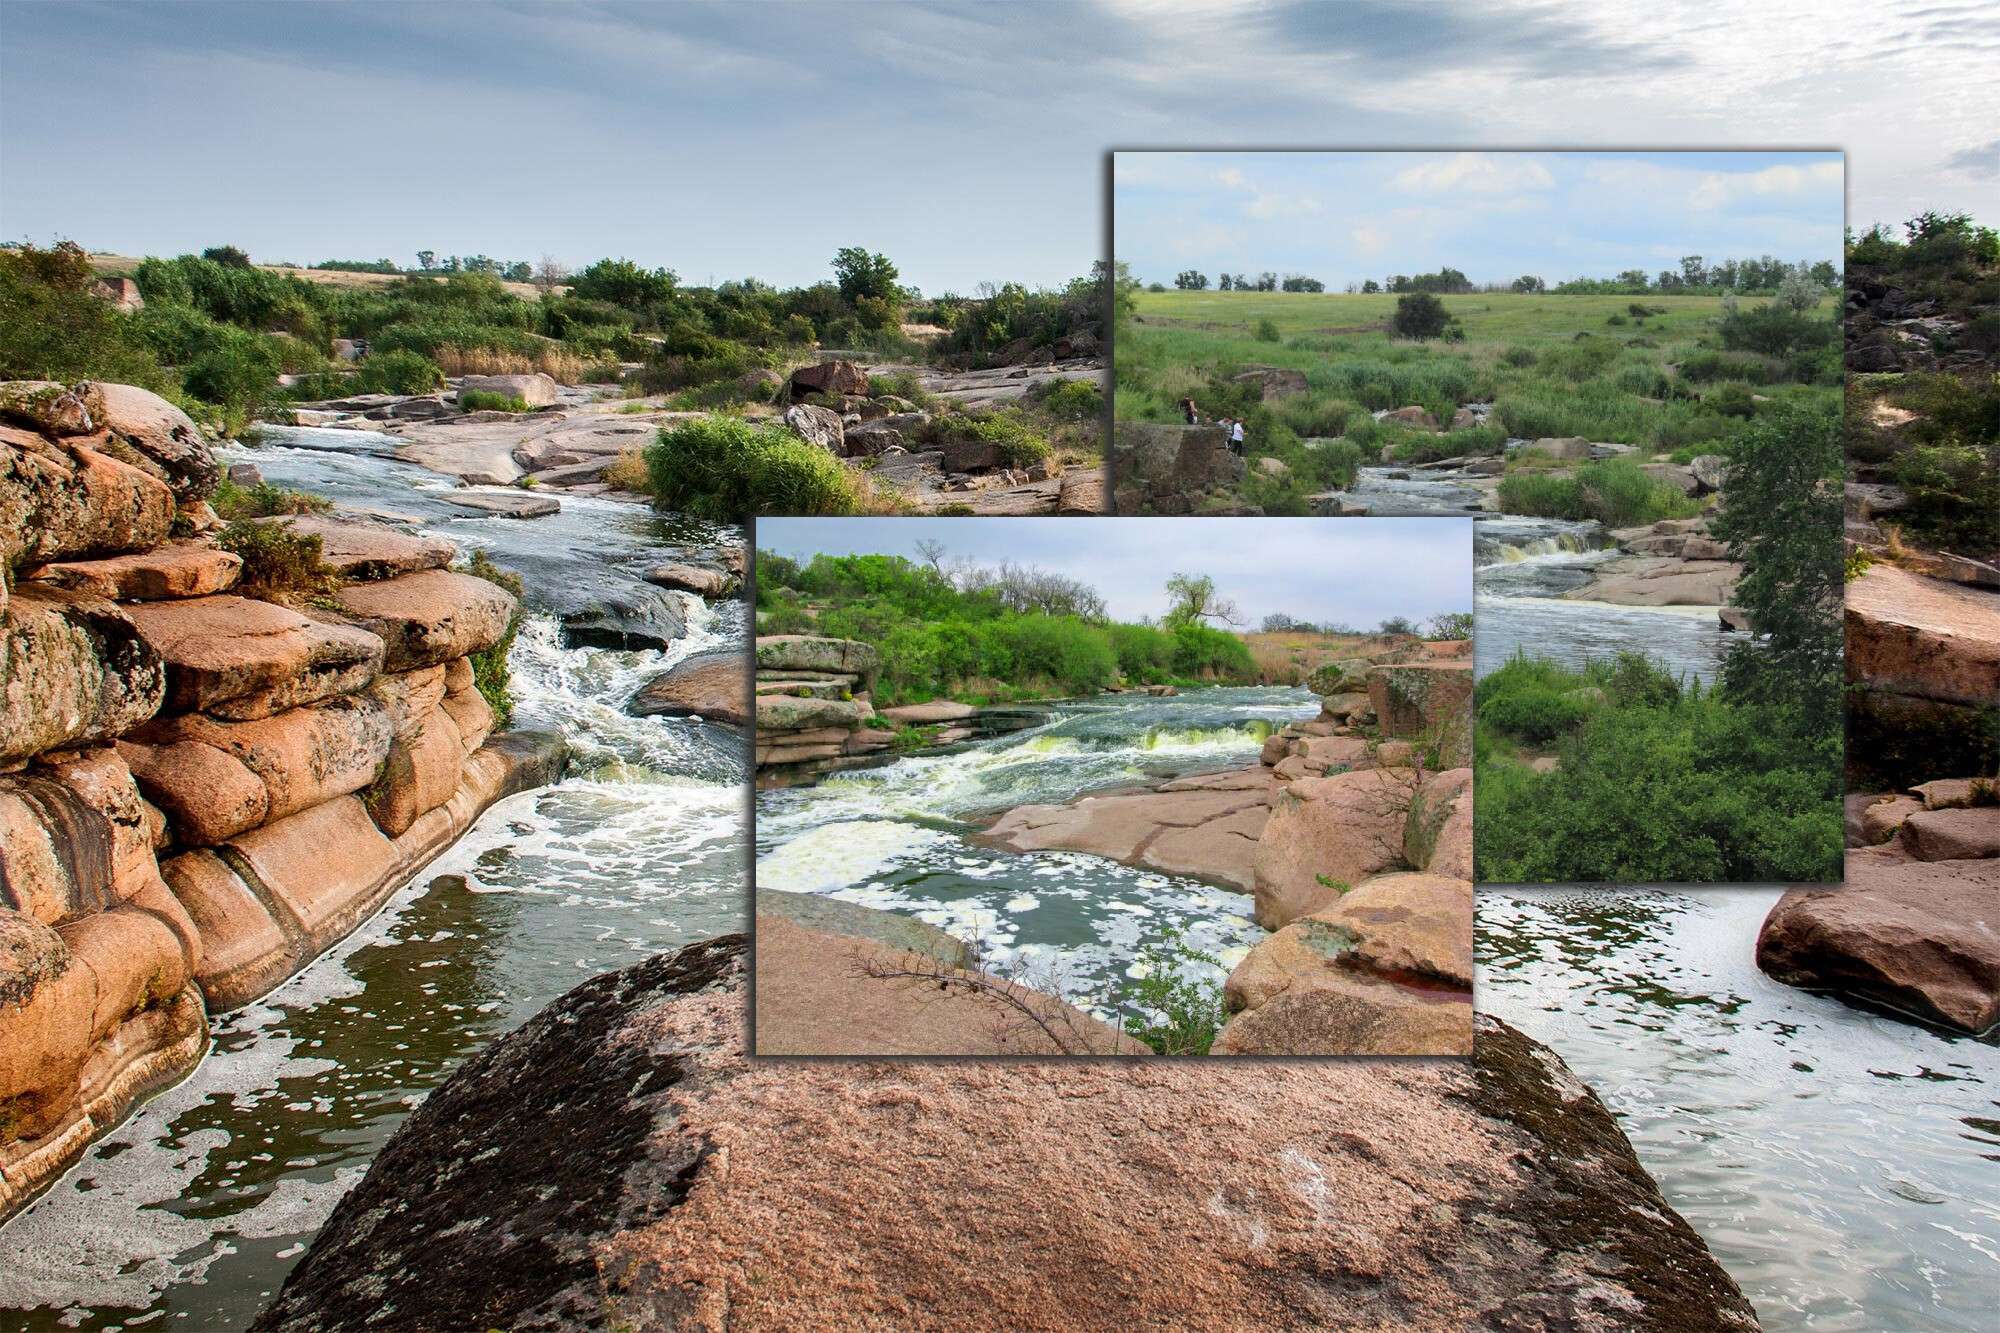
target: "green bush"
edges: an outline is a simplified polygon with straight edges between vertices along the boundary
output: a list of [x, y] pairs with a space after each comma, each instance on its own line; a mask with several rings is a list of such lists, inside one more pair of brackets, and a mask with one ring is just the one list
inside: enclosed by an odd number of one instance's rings
[[1138, 977], [1122, 981], [1118, 1007], [1129, 1011], [1123, 1020], [1126, 1032], [1161, 1055], [1206, 1056], [1225, 1019], [1221, 982], [1188, 970], [1192, 966], [1218, 970], [1220, 959], [1187, 943], [1183, 929], [1167, 925], [1160, 940], [1146, 944], [1138, 952]]
[[1277, 325], [1273, 320], [1266, 318], [1258, 321], [1255, 330], [1255, 336], [1258, 341], [1273, 343], [1279, 342], [1282, 336]]
[[95, 275], [83, 250], [70, 241], [44, 249], [26, 245], [0, 251], [0, 379], [55, 380], [69, 385], [86, 378], [137, 384], [160, 392], [179, 387], [135, 329], [132, 319], [119, 313], [94, 293]]
[[[1838, 877], [1842, 842], [1840, 735], [1812, 725], [1803, 709], [1742, 704], [1676, 679], [1637, 653], [1575, 669], [1520, 655], [1477, 685], [1478, 876], [1494, 882], [1723, 882], [1822, 881]], [[1515, 742], [1558, 748], [1559, 767], [1540, 775], [1511, 759]]]
[[236, 586], [237, 590], [253, 597], [286, 603], [313, 602], [324, 599], [341, 585], [339, 575], [324, 563], [321, 536], [294, 532], [288, 524], [240, 518], [228, 523], [216, 537], [217, 545], [240, 556], [242, 565]]
[[407, 350], [374, 351], [362, 362], [353, 382], [353, 392], [415, 395], [435, 392], [445, 387], [445, 376], [438, 366], [423, 354]]
[[1059, 420], [1081, 423], [1095, 422], [1101, 419], [1104, 400], [1100, 386], [1095, 380], [1060, 380], [1047, 383], [1031, 393], [1031, 398], [1049, 415]]
[[645, 455], [653, 498], [658, 506], [712, 521], [738, 523], [755, 514], [813, 515], [854, 513], [858, 500], [855, 479], [839, 459], [783, 430], [728, 417], [712, 417], [664, 429]]
[[330, 511], [333, 503], [323, 497], [306, 492], [288, 489], [269, 482], [261, 482], [247, 489], [224, 476], [209, 499], [218, 516], [228, 520], [293, 515], [318, 514]]

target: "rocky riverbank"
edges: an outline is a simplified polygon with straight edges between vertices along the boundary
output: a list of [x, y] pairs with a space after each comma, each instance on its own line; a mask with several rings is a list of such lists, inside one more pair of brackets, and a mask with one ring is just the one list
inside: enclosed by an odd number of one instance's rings
[[755, 645], [756, 781], [761, 789], [814, 782], [828, 773], [889, 762], [898, 755], [933, 750], [1034, 725], [1045, 714], [1032, 706], [976, 706], [948, 700], [876, 710], [871, 698], [880, 664], [879, 652], [863, 642], [807, 635], [759, 636]]
[[1172, 780], [1145, 791], [1097, 793], [1067, 804], [1016, 806], [988, 826], [986, 840], [1015, 852], [1074, 849], [1151, 870], [1202, 878], [1253, 896], [1255, 921], [1273, 934], [1255, 946], [1230, 974], [1223, 994], [1229, 1018], [1212, 1048], [1219, 1054], [1464, 1054], [1471, 1041], [1472, 802], [1469, 760], [1471, 666], [1469, 641], [1406, 644], [1377, 656], [1328, 664], [1308, 684], [1324, 700], [1319, 718], [1282, 728], [1266, 741], [1258, 766]]
[[1040, 1329], [1120, 1322], [1356, 1328], [1535, 1324], [1583, 1329], [1754, 1329], [1753, 1309], [1649, 1179], [1611, 1115], [1552, 1052], [1493, 1020], [1482, 1020], [1473, 1062], [1201, 1065], [1140, 1061], [1011, 1064], [748, 1061], [743, 1055], [748, 948], [741, 936], [704, 943], [589, 982], [471, 1061], [417, 1111], [348, 1196], [257, 1326], [261, 1329], [557, 1327], [797, 1327], [832, 1323], [991, 1324]]
[[560, 736], [497, 733], [470, 659], [504, 637], [516, 609], [513, 595], [485, 579], [450, 569], [452, 546], [363, 523], [274, 519], [317, 543], [327, 587], [296, 607], [239, 586], [244, 560], [215, 541], [220, 523], [208, 503], [219, 469], [193, 422], [159, 397], [127, 385], [0, 385], [7, 421], [0, 428], [0, 684], [0, 1216], [14, 1211], [150, 1090], [190, 1069], [206, 1046], [206, 1016], [256, 999], [348, 933], [499, 797], [555, 780], [565, 763]]
[[[787, 378], [774, 371], [749, 372], [742, 387], [758, 413], [867, 473], [872, 482], [917, 511], [950, 510], [992, 515], [1084, 514], [1104, 512], [1104, 470], [1045, 461], [1015, 467], [996, 441], [951, 428], [954, 419], [892, 395], [870, 395], [870, 375], [911, 374], [923, 391], [957, 407], [1003, 406], [1044, 384], [1101, 377], [1102, 359], [1079, 356], [1062, 362], [961, 372], [830, 359], [800, 368]], [[279, 414], [284, 424], [381, 432], [397, 440], [394, 456], [478, 488], [513, 488], [529, 494], [486, 489], [466, 498], [514, 515], [529, 518], [559, 502], [549, 493], [628, 494], [630, 467], [613, 470], [651, 443], [662, 428], [705, 417], [706, 412], [670, 410], [659, 396], [630, 399], [614, 392], [559, 385], [546, 374], [464, 377], [437, 394], [371, 394], [300, 404]], [[517, 399], [525, 410], [505, 411], [461, 407], [468, 392]]]

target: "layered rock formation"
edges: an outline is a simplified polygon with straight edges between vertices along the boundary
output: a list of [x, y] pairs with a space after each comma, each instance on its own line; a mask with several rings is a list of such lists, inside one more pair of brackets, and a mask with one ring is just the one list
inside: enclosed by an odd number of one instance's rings
[[750, 1061], [742, 1055], [748, 983], [744, 939], [729, 936], [590, 981], [466, 1064], [419, 1108], [348, 1195], [256, 1327], [267, 1330], [537, 1328], [1110, 1327], [1754, 1329], [1755, 1312], [1645, 1173], [1611, 1115], [1550, 1051], [1493, 1020], [1482, 1021], [1474, 1062], [1199, 1063], [1165, 1061], [921, 1062]]
[[1742, 567], [1728, 559], [1726, 547], [1709, 535], [1707, 518], [1663, 520], [1647, 525], [1610, 531], [1625, 553], [1593, 568], [1591, 581], [1564, 594], [1565, 598], [1635, 606], [1728, 606]]
[[514, 612], [513, 597], [488, 581], [449, 570], [450, 544], [324, 519], [275, 520], [316, 541], [337, 589], [301, 609], [240, 594], [241, 558], [213, 543], [215, 466], [193, 423], [164, 400], [127, 386], [0, 385], [8, 422], [0, 433], [0, 769], [0, 1216], [14, 1210], [152, 1087], [185, 1071], [206, 1047], [206, 1015], [255, 999], [351, 930], [500, 795], [554, 779], [563, 761], [559, 737], [498, 737], [468, 657], [499, 641]]
[[756, 771], [759, 788], [806, 784], [831, 771], [886, 763], [897, 753], [911, 753], [1030, 727], [1044, 716], [1041, 710], [1024, 706], [979, 707], [946, 701], [875, 710], [871, 697], [881, 658], [874, 648], [862, 642], [807, 635], [759, 636], [755, 647]]

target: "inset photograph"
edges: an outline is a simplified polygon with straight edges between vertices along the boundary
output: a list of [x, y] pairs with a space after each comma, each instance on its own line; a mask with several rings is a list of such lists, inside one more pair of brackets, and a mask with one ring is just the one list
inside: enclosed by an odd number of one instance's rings
[[1472, 1028], [1472, 523], [1459, 517], [1326, 523], [1302, 518], [1130, 520], [762, 519], [756, 529], [755, 1052], [760, 1055], [1470, 1055]]
[[1844, 164], [1839, 152], [1613, 153], [1121, 152], [1114, 155], [1114, 248], [1124, 287], [1115, 333], [1114, 509], [1121, 514], [1469, 515], [1477, 518], [1479, 880], [1514, 883], [1826, 883], [1842, 878], [1841, 274]]

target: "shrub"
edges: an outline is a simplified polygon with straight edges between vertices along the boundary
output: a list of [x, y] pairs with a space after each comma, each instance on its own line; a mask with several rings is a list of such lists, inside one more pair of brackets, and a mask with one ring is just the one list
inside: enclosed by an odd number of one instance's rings
[[1392, 336], [1420, 341], [1440, 336], [1444, 331], [1449, 318], [1441, 300], [1436, 295], [1426, 292], [1400, 295], [1391, 322]]
[[739, 523], [754, 514], [824, 515], [854, 513], [858, 500], [855, 479], [837, 458], [783, 430], [727, 417], [712, 417], [664, 429], [646, 453], [649, 487], [657, 505], [713, 521]]
[[1004, 408], [974, 413], [940, 413], [924, 424], [922, 439], [935, 443], [957, 439], [974, 438], [998, 444], [1004, 466], [1026, 467], [1050, 457], [1052, 448], [1047, 438], [1030, 423], [1018, 409]]
[[286, 488], [264, 481], [246, 489], [224, 476], [209, 500], [219, 517], [230, 520], [290, 515], [319, 514], [331, 510], [332, 502], [321, 496]]
[[407, 350], [392, 350], [373, 353], [363, 361], [352, 383], [356, 392], [398, 394], [428, 394], [444, 388], [446, 376], [439, 366], [418, 352]]
[[1632, 526], [1664, 519], [1690, 517], [1700, 512], [1700, 505], [1671, 484], [1651, 478], [1629, 459], [1617, 458], [1582, 465], [1569, 477], [1526, 470], [1503, 475], [1496, 494], [1504, 512], [1540, 517], [1594, 519], [1608, 527]]
[[1255, 330], [1255, 336], [1258, 341], [1274, 343], [1279, 342], [1282, 336], [1278, 327], [1274, 321], [1268, 318], [1258, 320]]
[[521, 576], [494, 563], [483, 549], [476, 549], [460, 571], [487, 580], [516, 597], [516, 608], [502, 637], [493, 645], [470, 655], [475, 685], [493, 713], [495, 729], [504, 728], [513, 718], [515, 703], [511, 690], [510, 651], [517, 637], [522, 615], [520, 607], [524, 586]]
[[243, 563], [236, 588], [252, 596], [285, 603], [320, 601], [340, 587], [339, 574], [324, 564], [322, 540], [317, 534], [297, 534], [288, 524], [240, 518], [229, 523], [217, 536], [217, 545], [238, 555]]
[[27, 245], [0, 251], [0, 379], [51, 379], [67, 384], [86, 378], [132, 383], [156, 390], [178, 387], [137, 333], [132, 321], [94, 293], [96, 278], [85, 253], [72, 242], [62, 242], [45, 250]]
[[1100, 386], [1095, 380], [1061, 380], [1047, 383], [1031, 393], [1031, 397], [1049, 415], [1059, 420], [1081, 423], [1095, 422], [1101, 419], [1104, 399]]
[[1124, 1018], [1126, 1032], [1162, 1055], [1207, 1055], [1224, 1021], [1221, 982], [1188, 970], [1191, 966], [1219, 970], [1220, 959], [1187, 943], [1184, 930], [1170, 925], [1162, 929], [1162, 939], [1141, 947], [1135, 969], [1140, 975], [1121, 984], [1120, 1007], [1139, 1011]]

